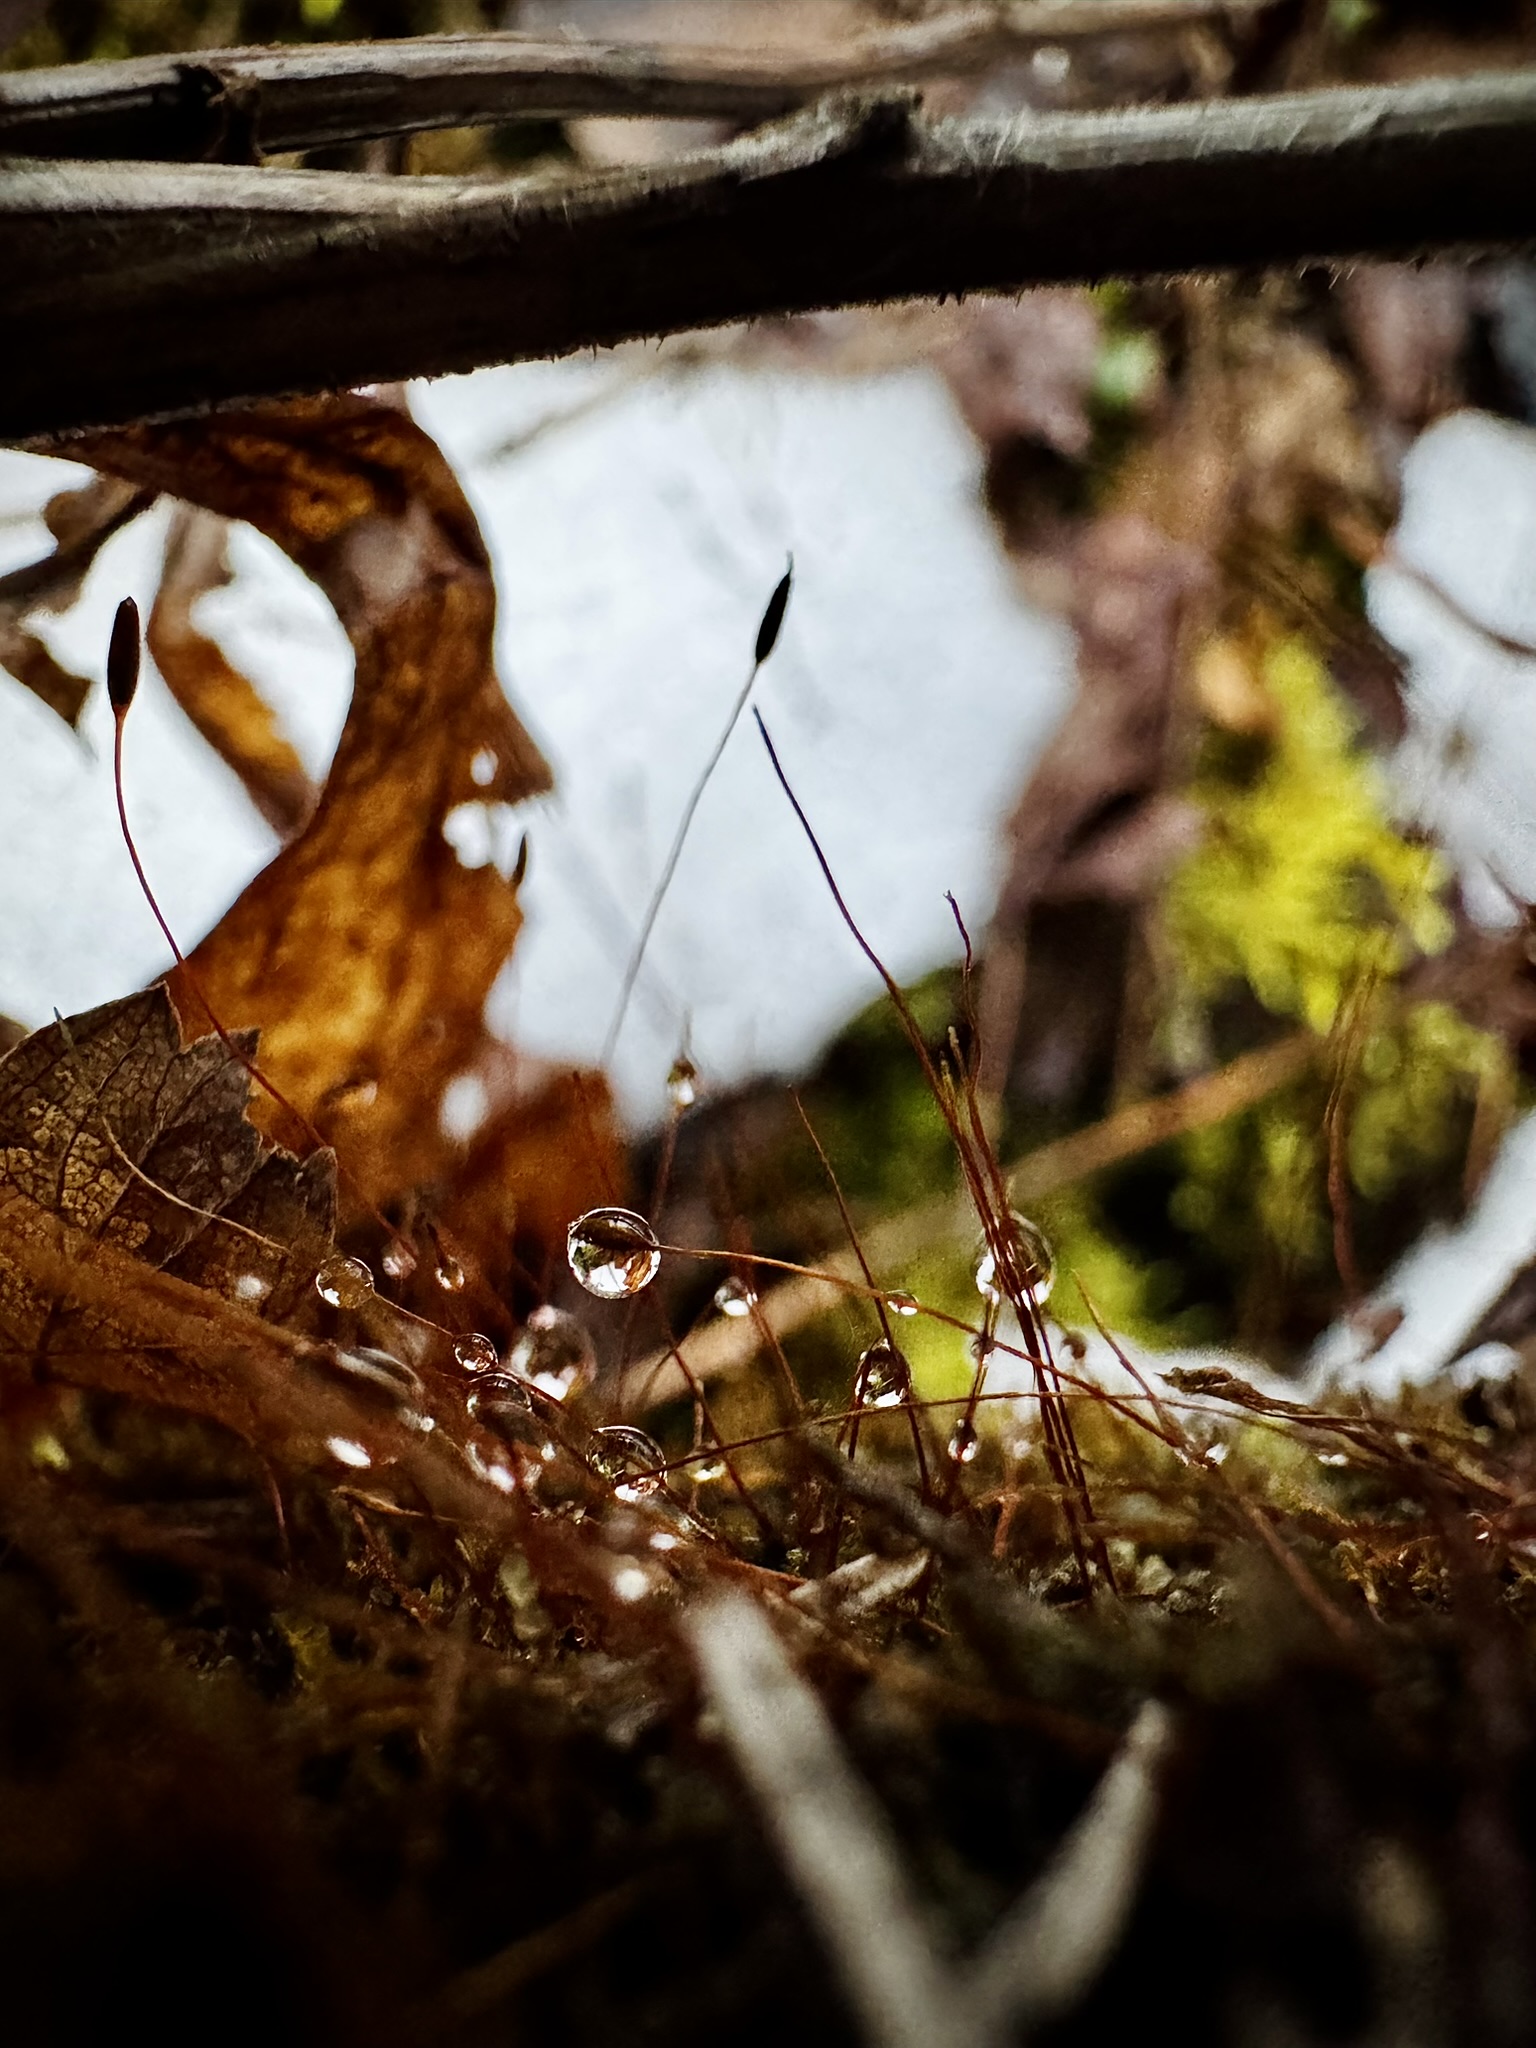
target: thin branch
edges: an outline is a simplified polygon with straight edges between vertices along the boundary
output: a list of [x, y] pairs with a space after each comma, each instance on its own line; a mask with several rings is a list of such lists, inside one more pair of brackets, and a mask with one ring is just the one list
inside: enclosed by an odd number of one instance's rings
[[453, 126], [590, 116], [706, 117], [752, 124], [779, 117], [833, 90], [969, 75], [1037, 49], [1139, 33], [1174, 34], [1205, 23], [1241, 30], [1277, 4], [1275, 0], [1080, 0], [1048, 9], [1015, 4], [970, 6], [812, 51], [610, 43], [571, 37], [548, 40], [514, 34], [447, 36], [296, 48], [236, 48], [0, 75], [0, 153], [76, 159], [253, 160], [260, 154], [303, 150]]
[[499, 184], [209, 166], [0, 164], [0, 273], [7, 281], [0, 437], [46, 436], [230, 403], [441, 373], [812, 308], [1080, 281], [1536, 239], [1536, 69], [1501, 74], [1094, 114], [925, 121], [906, 99], [828, 102], [771, 130], [647, 171]]

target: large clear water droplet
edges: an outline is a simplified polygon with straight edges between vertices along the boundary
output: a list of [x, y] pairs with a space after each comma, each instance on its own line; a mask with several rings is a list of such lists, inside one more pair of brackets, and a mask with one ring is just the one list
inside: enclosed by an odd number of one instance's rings
[[595, 1431], [588, 1455], [590, 1465], [599, 1476], [615, 1482], [615, 1491], [620, 1499], [634, 1500], [658, 1491], [662, 1485], [660, 1469], [665, 1463], [665, 1456], [658, 1444], [643, 1431], [630, 1425], [613, 1425]]
[[472, 1372], [494, 1371], [500, 1363], [498, 1348], [489, 1337], [479, 1332], [469, 1332], [459, 1337], [453, 1346], [455, 1359], [465, 1369]]
[[654, 1279], [662, 1258], [654, 1232], [642, 1216], [622, 1207], [603, 1207], [588, 1212], [569, 1226], [566, 1252], [571, 1271], [586, 1291], [601, 1299], [616, 1300], [639, 1293]]
[[316, 1275], [315, 1286], [322, 1299], [334, 1307], [351, 1310], [362, 1307], [374, 1292], [373, 1274], [361, 1259], [337, 1254], [324, 1261]]
[[486, 1373], [477, 1378], [466, 1400], [466, 1411], [471, 1420], [492, 1431], [505, 1443], [522, 1446], [538, 1457], [555, 1454], [538, 1417], [534, 1414], [526, 1384], [510, 1373]]
[[975, 1424], [963, 1415], [956, 1420], [947, 1445], [947, 1454], [951, 1461], [957, 1464], [969, 1464], [975, 1459], [979, 1448], [979, 1437]]
[[1048, 1241], [1037, 1225], [1015, 1211], [1000, 1225], [1002, 1268], [990, 1242], [984, 1240], [979, 1249], [975, 1272], [976, 1289], [987, 1301], [995, 1303], [1022, 1295], [1031, 1295], [1038, 1306], [1049, 1299], [1055, 1276], [1054, 1257]]
[[562, 1401], [590, 1385], [596, 1374], [596, 1358], [589, 1335], [575, 1316], [555, 1307], [543, 1304], [531, 1312], [508, 1358], [508, 1367], [557, 1401]]
[[693, 1106], [698, 1099], [699, 1081], [697, 1069], [685, 1055], [675, 1061], [669, 1072], [666, 1085], [669, 1102], [675, 1112], [680, 1113]]
[[714, 1305], [719, 1313], [729, 1318], [740, 1319], [749, 1316], [757, 1301], [756, 1292], [747, 1282], [734, 1275], [725, 1280], [715, 1292]]
[[861, 1405], [882, 1408], [900, 1405], [908, 1397], [911, 1385], [910, 1368], [903, 1354], [882, 1337], [865, 1350], [858, 1362], [855, 1383], [856, 1398]]

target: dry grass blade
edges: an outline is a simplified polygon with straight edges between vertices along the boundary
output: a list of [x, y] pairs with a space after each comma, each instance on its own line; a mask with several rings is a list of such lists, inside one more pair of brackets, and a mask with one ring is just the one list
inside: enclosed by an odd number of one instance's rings
[[975, 2038], [959, 2008], [902, 1870], [890, 1831], [867, 1789], [855, 1776], [815, 1691], [795, 1671], [758, 1604], [735, 1595], [700, 1607], [688, 1630], [708, 1702], [765, 1825], [831, 1956], [871, 2048], [965, 2048]]
[[1088, 1805], [1060, 1846], [1045, 1872], [998, 1926], [972, 1965], [971, 1991], [978, 2011], [981, 2039], [1002, 2043], [1070, 2011], [1083, 1997], [1115, 1948], [1130, 1913], [1158, 1814], [1157, 1777], [1171, 1746], [1175, 1725], [1170, 1711], [1156, 1700], [1144, 1704]]

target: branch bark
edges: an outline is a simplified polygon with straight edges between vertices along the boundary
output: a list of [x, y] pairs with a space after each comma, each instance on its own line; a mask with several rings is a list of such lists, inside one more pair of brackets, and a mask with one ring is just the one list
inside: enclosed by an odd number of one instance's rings
[[1416, 84], [1013, 121], [923, 121], [906, 100], [827, 102], [782, 125], [652, 171], [500, 185], [212, 166], [0, 164], [0, 277], [6, 278], [0, 437], [40, 437], [227, 403], [454, 371], [768, 315], [921, 296], [1019, 290], [1035, 284], [1523, 242], [1536, 238], [1536, 70]]
[[1278, 0], [1089, 0], [1046, 8], [1006, 3], [974, 6], [811, 53], [539, 39], [517, 35], [451, 36], [313, 47], [236, 49], [0, 74], [0, 152], [71, 159], [253, 160], [257, 155], [344, 144], [401, 133], [514, 119], [652, 115], [720, 118], [750, 125], [779, 117], [835, 89], [974, 74], [1011, 55], [1132, 33], [1175, 33], [1204, 24], [1238, 27], [1269, 11]]

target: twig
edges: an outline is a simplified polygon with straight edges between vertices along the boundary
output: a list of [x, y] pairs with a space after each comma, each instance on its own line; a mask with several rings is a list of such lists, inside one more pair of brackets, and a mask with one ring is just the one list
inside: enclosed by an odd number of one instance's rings
[[47, 436], [221, 404], [435, 374], [813, 308], [1081, 281], [1530, 240], [1536, 233], [1536, 69], [1389, 86], [1013, 120], [923, 120], [908, 99], [832, 102], [718, 149], [640, 172], [501, 184], [241, 168], [5, 162], [0, 167], [0, 274], [5, 277], [6, 376], [0, 388], [0, 437]]
[[970, 74], [1038, 48], [1140, 33], [1176, 33], [1207, 23], [1241, 25], [1258, 20], [1277, 0], [1090, 0], [1090, 4], [970, 6], [810, 52], [600, 42], [576, 37], [547, 40], [514, 34], [445, 36], [300, 48], [235, 48], [0, 75], [0, 152], [61, 158], [199, 159], [314, 149], [445, 127], [597, 115], [702, 117], [754, 123], [780, 116], [834, 89]]

